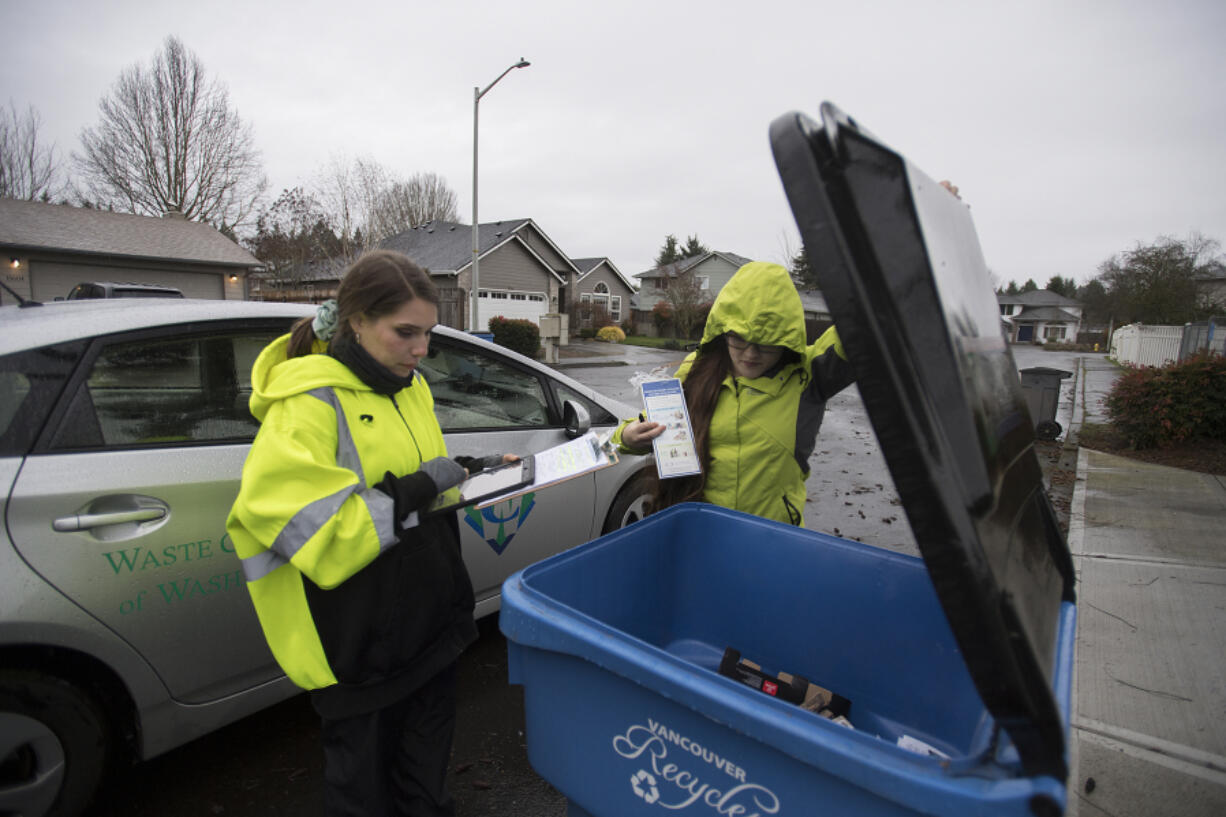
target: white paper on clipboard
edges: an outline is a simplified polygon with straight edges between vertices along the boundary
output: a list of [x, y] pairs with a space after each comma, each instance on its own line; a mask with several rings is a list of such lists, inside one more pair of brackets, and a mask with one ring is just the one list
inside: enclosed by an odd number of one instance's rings
[[664, 425], [666, 430], [652, 441], [659, 477], [663, 479], [702, 473], [694, 443], [694, 438], [682, 387], [681, 381], [676, 378], [643, 382], [640, 387], [647, 420]]
[[476, 504], [476, 508], [482, 509], [530, 491], [536, 491], [590, 472], [615, 465], [619, 460], [616, 450], [610, 441], [611, 431], [602, 436], [594, 430], [590, 430], [582, 436], [534, 454], [534, 477], [531, 483], [517, 488], [512, 491], [483, 499]]

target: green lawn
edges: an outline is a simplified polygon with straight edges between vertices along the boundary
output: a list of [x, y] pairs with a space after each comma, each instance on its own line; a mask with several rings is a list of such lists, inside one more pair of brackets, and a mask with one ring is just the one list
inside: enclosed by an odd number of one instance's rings
[[676, 338], [665, 338], [627, 335], [624, 344], [655, 348], [681, 348], [681, 344]]

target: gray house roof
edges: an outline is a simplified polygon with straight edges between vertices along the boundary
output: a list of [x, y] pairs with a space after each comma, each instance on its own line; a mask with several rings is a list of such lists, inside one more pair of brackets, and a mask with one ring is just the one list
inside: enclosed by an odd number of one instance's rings
[[181, 218], [159, 218], [5, 198], [0, 200], [0, 245], [13, 249], [50, 251], [132, 258], [163, 259], [247, 268], [260, 267], [261, 263], [249, 252], [211, 226]]
[[602, 264], [606, 265], [632, 292], [636, 290], [636, 285], [615, 266], [609, 258], [605, 257], [571, 259], [572, 264], [579, 270], [579, 282]]
[[1051, 306], [1024, 308], [1019, 314], [1012, 316], [1013, 322], [1024, 321], [1038, 321], [1075, 323], [1080, 320], [1077, 316], [1057, 307]]
[[[472, 225], [441, 221], [432, 221], [386, 239], [379, 244], [381, 248], [401, 252], [434, 273], [455, 272], [469, 266], [472, 258]], [[516, 220], [481, 224], [478, 234], [480, 255], [484, 255], [530, 221], [528, 218]]]
[[1048, 290], [1034, 290], [1014, 295], [997, 294], [998, 304], [1018, 304], [1030, 307], [1037, 307], [1052, 306], [1056, 307], [1071, 306], [1081, 306], [1080, 302]]
[[[472, 231], [470, 225], [441, 221], [432, 221], [386, 239], [379, 244], [380, 248], [400, 251], [434, 274], [456, 273], [468, 267], [472, 259]], [[567, 258], [530, 219], [515, 219], [480, 224], [478, 233], [479, 253], [481, 257], [513, 238], [529, 224], [543, 240], [550, 244], [560, 257]]]
[[746, 264], [751, 263], [751, 260], [730, 252], [716, 251], [710, 251], [704, 254], [680, 260], [676, 262], [655, 268], [635, 275], [638, 279], [648, 279], [664, 277], [677, 277], [690, 269], [715, 256], [721, 257], [730, 263], [734, 268], [738, 269]]

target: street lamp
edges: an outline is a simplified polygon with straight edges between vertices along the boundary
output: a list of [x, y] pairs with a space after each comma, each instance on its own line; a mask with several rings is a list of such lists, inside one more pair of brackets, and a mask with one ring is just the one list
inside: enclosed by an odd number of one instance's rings
[[478, 108], [480, 99], [488, 92], [505, 76], [514, 69], [527, 67], [531, 64], [522, 58], [506, 69], [492, 82], [482, 90], [474, 86], [473, 139], [473, 157], [472, 232], [472, 275], [471, 292], [470, 331], [474, 332], [481, 331], [478, 323], [479, 271], [478, 204]]

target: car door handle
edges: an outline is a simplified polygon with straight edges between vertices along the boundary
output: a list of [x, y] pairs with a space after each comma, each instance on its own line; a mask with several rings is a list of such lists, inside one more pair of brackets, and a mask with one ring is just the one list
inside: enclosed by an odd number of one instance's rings
[[87, 530], [98, 527], [127, 523], [137, 523], [153, 521], [164, 518], [167, 513], [167, 509], [154, 507], [112, 512], [77, 514], [58, 518], [52, 521], [53, 530], [60, 532], [69, 532]]

